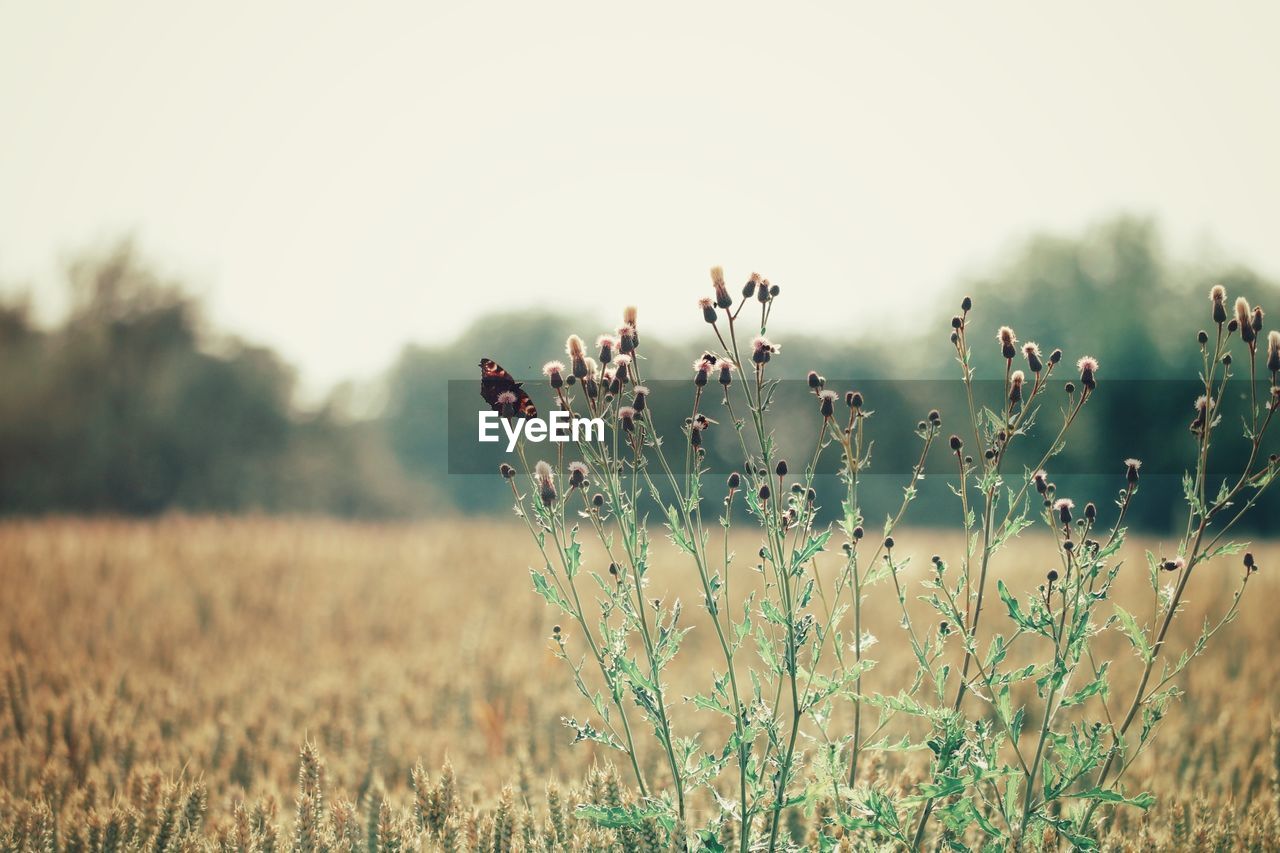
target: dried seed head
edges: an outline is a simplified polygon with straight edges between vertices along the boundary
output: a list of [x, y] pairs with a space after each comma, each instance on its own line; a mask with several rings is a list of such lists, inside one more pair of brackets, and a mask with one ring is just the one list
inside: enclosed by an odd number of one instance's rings
[[554, 474], [550, 464], [540, 459], [535, 466], [535, 476], [539, 489], [539, 495], [544, 505], [549, 507], [555, 502], [557, 495], [554, 480]]
[[715, 293], [715, 300], [718, 307], [723, 309], [727, 309], [732, 306], [732, 299], [728, 291], [724, 278], [723, 268], [719, 266], [711, 267], [711, 276]]
[[716, 311], [712, 299], [704, 297], [698, 300], [698, 304], [702, 311], [704, 320], [710, 324], [715, 324], [717, 321]]
[[1256, 340], [1256, 334], [1252, 326], [1252, 311], [1246, 298], [1242, 296], [1235, 301], [1235, 321], [1244, 342], [1251, 343]]
[[963, 327], [964, 322], [962, 317], [958, 315], [952, 317], [951, 323], [951, 327], [958, 330]]
[[1082, 386], [1086, 389], [1091, 391], [1096, 388], [1096, 373], [1099, 369], [1099, 365], [1097, 359], [1091, 356], [1086, 355], [1079, 359], [1077, 363], [1077, 367], [1080, 372], [1080, 381]]
[[1017, 341], [1015, 332], [1009, 326], [1001, 326], [997, 335], [997, 340], [1001, 345], [1002, 355], [1006, 360], [1010, 360], [1015, 357]]
[[771, 287], [767, 279], [761, 278], [756, 289], [756, 294], [758, 301], [762, 304], [767, 303], [771, 297]]
[[516, 471], [512, 466], [506, 463], [502, 463], [499, 467], [500, 474], [505, 479], [509, 480], [515, 477]]
[[819, 394], [820, 408], [820, 412], [824, 418], [828, 418], [833, 417], [835, 402], [838, 398], [838, 394], [834, 391], [830, 390], [824, 390]]
[[1221, 285], [1216, 285], [1211, 289], [1210, 298], [1212, 303], [1213, 321], [1219, 325], [1226, 322], [1228, 317], [1225, 302], [1227, 296], [1225, 288]]
[[1268, 354], [1267, 369], [1274, 374], [1280, 371], [1280, 331], [1274, 330], [1268, 334]]
[[636, 306], [625, 306], [623, 314], [623, 320], [624, 324], [630, 327], [634, 330], [637, 325], [637, 320], [638, 310]]
[[569, 463], [568, 468], [568, 480], [570, 488], [584, 488], [589, 484], [587, 479], [588, 469], [586, 465], [579, 461], [574, 461]]
[[1173, 558], [1164, 558], [1161, 562], [1161, 569], [1165, 571], [1181, 571], [1185, 566], [1185, 559], [1179, 555]]
[[1142, 465], [1141, 460], [1135, 458], [1125, 459], [1126, 473], [1126, 479], [1129, 484], [1136, 484], [1139, 480], [1139, 472]]
[[616, 379], [620, 383], [624, 383], [628, 381], [632, 356], [619, 354], [614, 360], [614, 366]]

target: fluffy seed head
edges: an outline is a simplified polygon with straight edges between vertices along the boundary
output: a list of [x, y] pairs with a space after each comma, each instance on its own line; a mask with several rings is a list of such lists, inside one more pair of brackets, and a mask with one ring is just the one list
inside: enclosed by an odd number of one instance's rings
[[1022, 389], [1025, 379], [1025, 374], [1020, 370], [1014, 370], [1010, 377], [1010, 387], [1009, 396], [1010, 402], [1015, 403], [1019, 402], [1022, 398]]
[[1068, 498], [1060, 498], [1054, 502], [1053, 507], [1054, 511], [1058, 514], [1060, 520], [1063, 525], [1069, 525], [1071, 521], [1071, 511], [1074, 507], [1073, 501]]
[[718, 266], [711, 267], [711, 274], [715, 295], [715, 300], [718, 307], [726, 309], [732, 306], [732, 298], [729, 293], [724, 279], [723, 268]]
[[1242, 296], [1235, 301], [1235, 320], [1241, 335], [1242, 340], [1247, 343], [1251, 343], [1256, 340], [1256, 334], [1252, 324], [1252, 311], [1247, 300]]
[[835, 391], [827, 389], [820, 392], [819, 396], [821, 413], [824, 418], [833, 417], [835, 402], [839, 396]]
[[619, 408], [618, 413], [618, 418], [619, 422], [625, 431], [629, 432], [634, 430], [635, 420], [638, 411], [632, 406], [624, 406]]
[[762, 364], [766, 363], [770, 360], [772, 355], [776, 354], [780, 351], [780, 347], [772, 343], [766, 338], [762, 336], [757, 336], [752, 341], [753, 361], [758, 364]]
[[719, 383], [726, 388], [732, 383], [732, 373], [734, 366], [730, 361], [724, 359], [719, 362]]
[[1002, 348], [1002, 356], [1007, 359], [1012, 359], [1016, 354], [1016, 346], [1017, 342], [1016, 335], [1013, 329], [1007, 326], [1001, 326], [997, 335], [997, 339]]
[[568, 474], [568, 480], [570, 488], [580, 488], [587, 485], [587, 480], [588, 468], [582, 461], [573, 461], [567, 466]]
[[557, 494], [554, 482], [554, 474], [550, 465], [545, 461], [539, 460], [535, 467], [535, 476], [538, 484], [540, 497], [544, 504], [549, 507], [555, 502]]
[[1128, 483], [1133, 484], [1137, 483], [1139, 479], [1139, 472], [1142, 465], [1141, 460], [1135, 458], [1125, 459], [1126, 473], [1126, 479]]
[[1269, 371], [1273, 373], [1280, 372], [1280, 331], [1276, 330], [1272, 330], [1268, 336], [1268, 358], [1267, 367]]
[[1216, 285], [1211, 289], [1210, 298], [1212, 303], [1213, 319], [1215, 323], [1221, 324], [1227, 322], [1227, 313], [1225, 302], [1227, 296], [1225, 288], [1221, 285]]
[[1076, 363], [1080, 373], [1081, 384], [1088, 390], [1093, 390], [1096, 386], [1096, 377], [1095, 375], [1099, 368], [1099, 364], [1096, 358], [1085, 355]]

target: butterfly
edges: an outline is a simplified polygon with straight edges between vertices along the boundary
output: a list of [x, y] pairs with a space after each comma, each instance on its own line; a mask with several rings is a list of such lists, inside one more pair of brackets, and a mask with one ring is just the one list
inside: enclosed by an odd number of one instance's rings
[[482, 371], [480, 392], [482, 397], [495, 411], [501, 412], [501, 406], [497, 399], [505, 392], [512, 392], [516, 397], [515, 412], [521, 417], [526, 419], [537, 418], [537, 410], [532, 400], [519, 383], [503, 368], [490, 358], [482, 358], [478, 364]]

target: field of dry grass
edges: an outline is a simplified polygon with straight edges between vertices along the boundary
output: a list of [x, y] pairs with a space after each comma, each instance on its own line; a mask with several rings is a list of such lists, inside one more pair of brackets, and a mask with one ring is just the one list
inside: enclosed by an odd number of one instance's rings
[[[170, 518], [156, 522], [59, 520], [0, 524], [0, 849], [418, 849], [599, 849], [621, 840], [572, 818], [574, 802], [626, 800], [626, 777], [604, 767], [609, 756], [586, 745], [571, 746], [560, 716], [584, 713], [564, 667], [549, 651], [547, 638], [555, 618], [531, 592], [526, 568], [536, 554], [521, 526], [478, 522], [395, 526], [304, 520]], [[1127, 783], [1161, 798], [1151, 812], [1121, 811], [1107, 841], [1115, 849], [1276, 849], [1278, 751], [1272, 733], [1278, 675], [1276, 606], [1280, 547], [1254, 547], [1263, 569], [1251, 584], [1241, 614], [1182, 680], [1187, 695], [1173, 709], [1159, 742], [1128, 774]], [[868, 679], [870, 689], [892, 693], [911, 662], [897, 632], [898, 614], [888, 594], [868, 612], [882, 662]], [[1241, 567], [1233, 558], [1208, 565], [1198, 574], [1173, 649], [1193, 641], [1206, 608], [1222, 609]], [[653, 593], [684, 597], [689, 621], [700, 621], [692, 569], [675, 557], [654, 567]], [[694, 629], [674, 670], [676, 698], [715, 664], [714, 640]], [[1036, 585], [1044, 573], [1033, 543], [1022, 543], [1003, 556], [997, 569], [1012, 589]], [[927, 532], [898, 533], [899, 551], [916, 555], [916, 567], [959, 543]], [[1132, 543], [1122, 600], [1150, 608], [1141, 549], [1158, 543]], [[689, 734], [715, 724], [676, 700], [675, 720]], [[912, 766], [881, 762], [875, 771], [884, 784], [910, 784]], [[797, 813], [787, 820], [792, 837], [802, 844], [814, 818]], [[1136, 666], [1130, 650], [1115, 647], [1117, 678]], [[661, 779], [658, 755], [647, 770]]]

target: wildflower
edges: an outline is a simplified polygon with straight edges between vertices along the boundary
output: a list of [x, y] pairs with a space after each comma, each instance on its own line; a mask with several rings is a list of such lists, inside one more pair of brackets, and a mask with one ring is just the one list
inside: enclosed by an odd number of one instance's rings
[[1280, 371], [1280, 331], [1274, 330], [1268, 334], [1268, 354], [1267, 369], [1274, 374]]
[[1034, 373], [1039, 374], [1043, 366], [1041, 359], [1041, 354], [1038, 345], [1034, 342], [1026, 342], [1023, 347], [1023, 353], [1027, 360], [1029, 369]]
[[823, 386], [824, 380], [816, 371], [810, 370], [807, 375], [807, 384], [810, 389], [817, 389]]
[[549, 379], [552, 388], [559, 389], [563, 387], [564, 383], [563, 372], [565, 368], [564, 363], [557, 361], [550, 361], [543, 365], [542, 371]]
[[497, 396], [497, 403], [500, 408], [501, 417], [506, 418], [510, 418], [514, 416], [518, 398], [514, 392], [508, 391], [504, 391]]
[[1211, 289], [1210, 296], [1213, 307], [1213, 318], [1214, 322], [1220, 325], [1227, 321], [1227, 312], [1225, 307], [1226, 293], [1225, 288], [1221, 285], [1216, 285]]
[[930, 424], [935, 427], [940, 427], [942, 422], [940, 412], [936, 409], [932, 409], [928, 414], [928, 419]]
[[629, 368], [632, 360], [631, 356], [619, 354], [614, 360], [614, 366], [618, 383], [624, 383], [628, 381]]
[[1047, 472], [1042, 469], [1036, 471], [1033, 475], [1033, 481], [1036, 489], [1039, 494], [1043, 495], [1047, 494], [1049, 487], [1049, 483], [1047, 479]]
[[771, 296], [771, 287], [767, 279], [760, 278], [756, 290], [756, 294], [758, 301], [762, 304], [767, 303]]
[[1252, 324], [1252, 311], [1245, 297], [1241, 296], [1236, 299], [1235, 306], [1236, 322], [1240, 332], [1241, 338], [1245, 343], [1252, 344], [1256, 341], [1256, 334]]
[[695, 361], [693, 365], [695, 372], [695, 376], [694, 381], [696, 386], [700, 388], [707, 384], [711, 364], [703, 358]]
[[634, 389], [634, 394], [632, 406], [637, 413], [644, 411], [647, 405], [647, 397], [650, 392], [647, 386], [637, 385]]
[[1014, 330], [1007, 326], [1001, 326], [997, 335], [997, 341], [1001, 344], [1002, 350], [1002, 356], [1007, 360], [1012, 360], [1016, 354], [1016, 346], [1017, 342]]
[[1251, 323], [1252, 329], [1255, 334], [1261, 332], [1263, 327], [1264, 313], [1263, 309], [1259, 306], [1255, 306], [1253, 310], [1252, 322]]
[[607, 334], [602, 334], [597, 339], [597, 346], [599, 350], [599, 359], [602, 364], [606, 364], [611, 361], [613, 352], [617, 347], [619, 342], [617, 338]]
[[1125, 459], [1126, 473], [1126, 480], [1131, 485], [1136, 484], [1139, 479], [1139, 471], [1142, 465], [1141, 460], [1135, 458]]
[[744, 298], [751, 298], [755, 293], [760, 281], [760, 277], [758, 273], [752, 273], [752, 274], [747, 283], [743, 286], [742, 294]]
[[624, 406], [619, 408], [618, 413], [618, 419], [625, 432], [629, 432], [633, 431], [635, 426], [635, 420], [637, 416], [637, 410], [630, 406]]
[[1096, 505], [1092, 502], [1087, 502], [1084, 509], [1084, 516], [1087, 522], [1093, 523], [1096, 519], [1097, 511]]
[[1009, 400], [1011, 404], [1018, 404], [1022, 398], [1022, 387], [1025, 380], [1024, 373], [1020, 370], [1015, 370], [1010, 377], [1010, 381]]
[[1061, 523], [1065, 526], [1069, 526], [1072, 520], [1071, 511], [1074, 507], [1073, 501], [1068, 498], [1059, 498], [1053, 505], [1053, 509], [1058, 515]]
[[1199, 434], [1203, 432], [1207, 420], [1208, 400], [1205, 395], [1200, 395], [1193, 404], [1196, 412], [1196, 414], [1190, 426], [1190, 431], [1194, 433]]
[[516, 471], [512, 466], [506, 463], [503, 463], [499, 465], [499, 470], [502, 477], [507, 480], [514, 478]]
[[719, 366], [719, 383], [727, 389], [731, 385], [732, 379], [732, 372], [734, 365], [726, 359], [720, 361]]
[[570, 488], [582, 488], [588, 485], [587, 477], [588, 469], [586, 465], [580, 461], [574, 461], [569, 463], [568, 468], [568, 480]]
[[1051, 366], [1059, 363], [1063, 355], [1061, 349], [1054, 349], [1049, 356], [1049, 363]]
[[852, 409], [861, 409], [864, 404], [864, 398], [860, 391], [851, 391], [846, 393], [845, 398], [846, 405]]
[[1161, 560], [1161, 569], [1165, 571], [1181, 571], [1185, 566], [1185, 559], [1180, 556]]
[[1077, 367], [1080, 372], [1080, 380], [1081, 384], [1086, 390], [1091, 391], [1096, 388], [1096, 380], [1095, 375], [1099, 368], [1098, 360], [1093, 357], [1085, 355], [1077, 363]]
[[825, 418], [829, 418], [833, 416], [834, 412], [834, 405], [838, 395], [835, 391], [829, 390], [823, 390], [819, 395], [821, 415]]
[[709, 324], [714, 324], [718, 321], [714, 305], [710, 298], [703, 297], [698, 300], [698, 306], [702, 309], [704, 320]]
[[535, 477], [538, 483], [540, 497], [545, 506], [549, 507], [555, 502], [557, 494], [554, 482], [554, 474], [551, 467], [547, 462], [540, 460], [535, 467]]
[[571, 362], [573, 375], [580, 380], [588, 376], [585, 351], [582, 339], [576, 335], [570, 335], [566, 343], [566, 352]]
[[711, 267], [711, 274], [716, 300], [716, 304], [719, 308], [726, 309], [732, 307], [732, 299], [727, 289], [724, 278], [723, 268], [719, 266]]
[[762, 336], [758, 336], [752, 340], [753, 357], [753, 361], [758, 364], [765, 364], [771, 359], [772, 355], [776, 354], [780, 351], [780, 347], [772, 343], [766, 338]]

